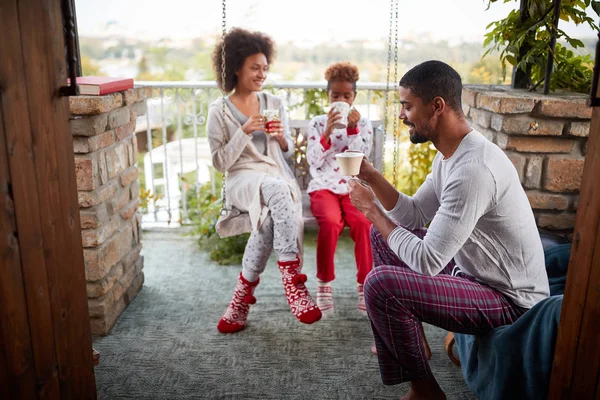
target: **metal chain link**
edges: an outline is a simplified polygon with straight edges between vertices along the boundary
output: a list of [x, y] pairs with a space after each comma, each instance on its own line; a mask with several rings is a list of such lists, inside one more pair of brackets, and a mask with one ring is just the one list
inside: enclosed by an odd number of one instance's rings
[[[394, 113], [393, 118], [394, 151], [393, 154], [393, 186], [397, 187], [398, 168], [397, 170], [399, 140], [398, 139], [397, 125], [399, 112], [399, 102], [397, 90], [394, 90], [396, 101], [394, 101], [393, 106]], [[394, 85], [398, 84], [398, 10], [399, 0], [395, 0], [395, 5], [394, 16], [395, 24], [394, 47]]]
[[388, 105], [390, 82], [391, 70], [392, 48], [392, 41], [393, 19], [393, 8], [394, 0], [390, 0], [390, 13], [389, 24], [388, 47], [387, 69], [386, 82], [386, 89], [384, 95], [383, 125], [382, 162], [382, 174], [385, 175], [386, 166], [385, 159], [385, 148], [387, 132], [388, 114]]
[[[227, 94], [225, 89], [226, 69], [225, 71], [226, 65], [225, 59], [226, 55], [225, 45], [226, 31], [226, 0], [222, 0], [222, 34], [221, 57], [221, 76], [223, 100], [222, 103], [222, 131], [224, 144], [227, 144], [227, 136], [225, 124], [225, 118], [226, 96]], [[227, 171], [225, 171], [222, 176], [222, 183], [221, 194], [222, 202], [220, 214], [223, 216], [227, 213], [226, 202], [226, 189]]]

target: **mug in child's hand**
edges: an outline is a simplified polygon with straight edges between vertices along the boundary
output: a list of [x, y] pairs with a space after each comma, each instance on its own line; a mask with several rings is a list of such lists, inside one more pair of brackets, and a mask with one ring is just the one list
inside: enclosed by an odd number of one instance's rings
[[330, 104], [331, 108], [336, 111], [340, 112], [340, 119], [336, 123], [334, 127], [337, 129], [342, 129], [347, 127], [348, 123], [348, 115], [350, 111], [350, 105], [343, 101], [337, 101], [339, 102], [334, 102]]

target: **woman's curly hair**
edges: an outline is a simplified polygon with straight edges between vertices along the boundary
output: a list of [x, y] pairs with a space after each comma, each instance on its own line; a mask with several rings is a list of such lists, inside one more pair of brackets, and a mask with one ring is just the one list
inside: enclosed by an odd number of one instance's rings
[[[237, 83], [237, 77], [235, 73], [241, 69], [247, 57], [259, 53], [263, 53], [266, 57], [269, 65], [275, 53], [274, 43], [270, 37], [260, 32], [253, 32], [239, 28], [233, 28], [215, 48], [212, 56], [213, 68], [216, 74], [218, 86], [226, 92], [232, 92]], [[225, 46], [225, 82], [222, 78], [222, 55], [221, 51], [224, 44]]]
[[334, 82], [344, 81], [352, 83], [354, 91], [356, 91], [356, 83], [359, 79], [359, 72], [358, 68], [354, 65], [348, 62], [339, 62], [333, 64], [329, 66], [325, 72], [325, 78], [328, 82], [327, 89], [329, 92], [331, 83]]

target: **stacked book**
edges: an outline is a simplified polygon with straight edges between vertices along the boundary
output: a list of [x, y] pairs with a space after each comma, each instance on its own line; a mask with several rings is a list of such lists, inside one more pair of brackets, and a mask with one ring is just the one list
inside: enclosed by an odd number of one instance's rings
[[134, 87], [134, 80], [130, 78], [120, 78], [97, 76], [82, 76], [77, 78], [76, 81], [79, 88], [79, 93], [82, 95], [104, 95], [116, 92], [125, 91]]

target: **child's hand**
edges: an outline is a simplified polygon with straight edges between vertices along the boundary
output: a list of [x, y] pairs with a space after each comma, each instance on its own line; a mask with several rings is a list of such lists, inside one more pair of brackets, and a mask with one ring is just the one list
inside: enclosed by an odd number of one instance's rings
[[332, 133], [335, 125], [341, 118], [341, 113], [332, 108], [329, 112], [326, 127], [324, 132], [323, 135], [326, 139], [329, 139], [329, 137]]
[[348, 128], [354, 128], [358, 125], [357, 124], [361, 117], [360, 113], [354, 108], [352, 108], [349, 113], [348, 116]]

